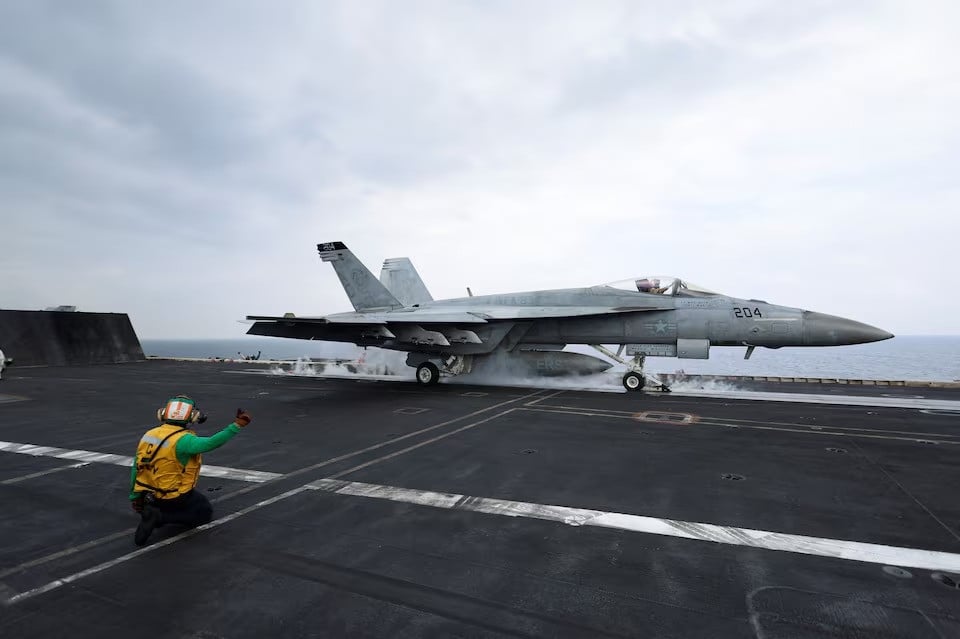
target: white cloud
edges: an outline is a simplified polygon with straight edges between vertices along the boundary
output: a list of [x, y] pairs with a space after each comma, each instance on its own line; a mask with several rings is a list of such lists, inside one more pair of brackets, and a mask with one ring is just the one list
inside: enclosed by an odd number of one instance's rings
[[[460, 296], [467, 284], [480, 292], [589, 284], [647, 272], [673, 272], [721, 291], [845, 315], [901, 333], [955, 333], [960, 302], [942, 297], [956, 272], [950, 258], [957, 230], [960, 89], [958, 8], [947, 2], [820, 3], [787, 9], [780, 2], [715, 3], [303, 3], [278, 9], [218, 3], [168, 5], [162, 10], [108, 2], [76, 12], [36, 3], [0, 10], [0, 200], [5, 250], [0, 267], [0, 306], [31, 308], [67, 302], [89, 310], [128, 311], [142, 337], [234, 336], [245, 329], [233, 321], [249, 313], [328, 313], [349, 307], [336, 279], [313, 251], [316, 241], [345, 240], [376, 273], [383, 257], [410, 254], [436, 296]], [[185, 310], [159, 302], [172, 287], [196, 301]]]

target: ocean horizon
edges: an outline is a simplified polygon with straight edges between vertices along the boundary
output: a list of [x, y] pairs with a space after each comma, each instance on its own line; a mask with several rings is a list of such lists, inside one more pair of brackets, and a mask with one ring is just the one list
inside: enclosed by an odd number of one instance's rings
[[[646, 361], [646, 371], [653, 373], [672, 373], [680, 371], [690, 374], [782, 376], [892, 380], [960, 381], [960, 336], [899, 336], [885, 341], [853, 346], [767, 349], [758, 347], [749, 360], [744, 360], [745, 347], [715, 347], [710, 349], [710, 360], [701, 360], [650, 357]], [[261, 359], [336, 358], [358, 358], [364, 350], [351, 344], [252, 336], [248, 338], [211, 339], [142, 339], [141, 344], [147, 356], [238, 359], [260, 353]], [[577, 345], [567, 349], [601, 356], [587, 346]], [[402, 364], [404, 354], [395, 352], [385, 352]]]

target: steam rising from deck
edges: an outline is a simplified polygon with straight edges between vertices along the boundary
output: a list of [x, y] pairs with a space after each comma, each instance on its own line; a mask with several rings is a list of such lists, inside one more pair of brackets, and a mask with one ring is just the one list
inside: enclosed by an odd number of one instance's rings
[[[531, 362], [508, 356], [485, 357], [470, 373], [440, 378], [442, 384], [544, 388], [562, 390], [583, 390], [605, 392], [623, 392], [619, 367], [591, 374], [559, 376], [532, 373]], [[288, 364], [276, 364], [269, 369], [273, 375], [410, 381], [414, 380], [414, 370], [406, 364], [406, 353], [370, 347], [365, 349], [357, 348], [352, 357], [323, 359], [300, 358]], [[682, 392], [731, 392], [739, 389], [730, 382], [697, 378], [685, 378], [681, 375], [671, 384], [674, 390]], [[577, 355], [576, 352], [562, 351], [566, 354]]]

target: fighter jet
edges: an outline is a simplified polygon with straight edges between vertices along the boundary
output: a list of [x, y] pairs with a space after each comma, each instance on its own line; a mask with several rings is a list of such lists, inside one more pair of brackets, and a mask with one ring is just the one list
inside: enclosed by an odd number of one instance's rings
[[[275, 316], [247, 316], [254, 322], [247, 334], [342, 342], [408, 352], [406, 364], [416, 369], [416, 381], [423, 385], [436, 384], [442, 376], [464, 375], [493, 363], [515, 365], [539, 374], [588, 373], [603, 371], [612, 364], [599, 358], [563, 350], [566, 345], [588, 345], [627, 368], [622, 380], [627, 391], [639, 391], [651, 382], [657, 389], [668, 390], [658, 379], [643, 372], [646, 356], [708, 359], [711, 346], [745, 346], [745, 359], [757, 348], [832, 346], [867, 343], [892, 338], [892, 333], [853, 320], [752, 299], [741, 299], [721, 294], [675, 277], [643, 277], [595, 286], [434, 300], [408, 258], [386, 259], [379, 281], [341, 241], [317, 244], [321, 261], [331, 263], [355, 310], [321, 317]], [[604, 345], [620, 345], [615, 353]]]

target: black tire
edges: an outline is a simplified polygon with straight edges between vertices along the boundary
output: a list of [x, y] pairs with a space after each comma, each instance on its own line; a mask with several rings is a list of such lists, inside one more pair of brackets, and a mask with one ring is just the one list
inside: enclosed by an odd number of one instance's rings
[[437, 384], [439, 380], [440, 375], [438, 367], [430, 361], [419, 364], [416, 370], [416, 379], [419, 384], [428, 386]]
[[622, 379], [623, 385], [628, 392], [633, 392], [642, 390], [645, 384], [645, 380], [643, 376], [635, 372], [632, 371], [625, 374]]

